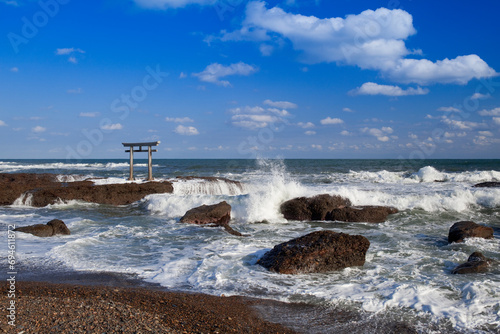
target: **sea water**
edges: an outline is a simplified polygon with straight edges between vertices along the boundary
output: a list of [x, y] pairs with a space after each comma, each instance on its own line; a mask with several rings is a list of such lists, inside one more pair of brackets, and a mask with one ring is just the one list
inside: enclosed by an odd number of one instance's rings
[[[410, 162], [398, 160], [162, 160], [154, 159], [153, 170], [156, 180], [173, 180], [178, 176], [214, 176], [242, 182], [240, 187], [223, 181], [176, 180], [173, 194], [154, 194], [128, 206], [101, 205], [76, 201], [62, 202], [41, 208], [31, 207], [28, 196], [19, 198], [14, 205], [0, 208], [1, 238], [7, 243], [7, 224], [23, 226], [47, 222], [55, 218], [64, 220], [73, 234], [42, 239], [22, 232], [16, 235], [16, 258], [23, 268], [129, 273], [171, 289], [206, 293], [216, 295], [240, 295], [342, 307], [372, 314], [390, 313], [397, 319], [404, 319], [418, 328], [425, 328], [427, 322], [443, 323], [460, 331], [475, 333], [497, 331], [500, 324], [500, 264], [493, 265], [487, 274], [451, 275], [452, 268], [466, 260], [472, 252], [479, 251], [489, 258], [500, 262], [500, 188], [473, 188], [476, 183], [500, 180], [500, 160], [427, 160]], [[255, 263], [276, 244], [319, 230], [329, 230], [365, 236], [370, 242], [365, 265], [323, 274], [284, 275], [270, 272]], [[400, 211], [381, 224], [359, 223], [286, 221], [279, 211], [280, 204], [291, 198], [325, 193], [346, 197], [355, 205], [384, 205], [397, 207]], [[48, 160], [2, 160], [0, 164], [0, 173], [54, 173], [65, 183], [94, 177], [96, 184], [128, 182], [129, 164], [123, 160], [91, 160], [75, 162]], [[232, 206], [232, 227], [249, 237], [232, 236], [220, 228], [182, 224], [178, 221], [187, 210], [203, 204], [214, 204], [224, 200]], [[450, 225], [463, 219], [495, 228], [495, 239], [472, 238], [461, 244], [447, 244]], [[147, 175], [147, 162], [139, 160], [135, 165], [135, 175], [140, 183]], [[7, 258], [2, 256], [1, 265], [7, 269]]]

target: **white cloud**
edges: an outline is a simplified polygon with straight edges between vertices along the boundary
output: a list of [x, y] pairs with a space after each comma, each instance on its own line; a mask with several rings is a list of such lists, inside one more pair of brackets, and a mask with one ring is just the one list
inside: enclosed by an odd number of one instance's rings
[[305, 122], [300, 122], [298, 123], [297, 124], [297, 125], [305, 129], [312, 128], [316, 127], [315, 126], [312, 122], [308, 122], [304, 123]]
[[484, 99], [491, 98], [491, 95], [489, 93], [487, 94], [476, 93], [471, 96], [472, 101], [473, 100]]
[[216, 3], [216, 0], [134, 0], [136, 4], [140, 6], [145, 8], [156, 9], [179, 8], [185, 7], [185, 6], [193, 4], [200, 5], [212, 5]]
[[441, 122], [453, 128], [454, 128], [462, 130], [469, 130], [483, 126], [484, 126], [484, 124], [475, 122], [465, 121], [455, 119], [447, 117], [448, 116], [442, 116], [441, 118]]
[[482, 136], [493, 136], [493, 133], [489, 131], [479, 131], [478, 134]]
[[19, 71], [18, 67], [14, 67], [9, 70], [12, 72], [17, 73]]
[[182, 135], [198, 135], [199, 133], [199, 132], [196, 128], [192, 126], [188, 126], [178, 125], [174, 131], [176, 133]]
[[98, 116], [101, 114], [98, 112], [82, 112], [78, 115], [81, 117], [86, 117], [93, 118]]
[[268, 99], [264, 101], [263, 104], [268, 105], [272, 107], [284, 109], [293, 109], [298, 108], [298, 105], [294, 103], [286, 101], [273, 101]]
[[344, 136], [349, 136], [352, 134], [348, 131], [345, 130], [340, 133], [340, 134]]
[[389, 141], [390, 139], [387, 135], [392, 133], [393, 129], [389, 127], [382, 127], [381, 129], [364, 127], [366, 128], [361, 129], [361, 131], [375, 137], [380, 141], [385, 142]]
[[312, 143], [311, 148], [319, 150], [322, 150], [322, 145], [317, 144], [313, 144]]
[[355, 111], [350, 108], [346, 107], [342, 109], [344, 112], [353, 112]]
[[449, 112], [461, 112], [461, 110], [455, 107], [451, 107], [451, 106], [449, 107], [441, 107], [437, 109], [438, 111]]
[[313, 63], [332, 62], [361, 67], [359, 68], [377, 70], [390, 79], [405, 83], [415, 83], [423, 85], [435, 83], [446, 83], [465, 84], [472, 79], [496, 76], [496, 72], [485, 63], [479, 56], [472, 54], [449, 59], [433, 61], [425, 59], [406, 59], [408, 55], [422, 55], [422, 50], [408, 50], [404, 41], [416, 32], [412, 15], [403, 10], [382, 8], [375, 10], [366, 10], [358, 14], [343, 17], [320, 18], [289, 13], [278, 7], [267, 9], [265, 1], [249, 1], [246, 10], [246, 16], [240, 29], [232, 32], [222, 31], [219, 40], [224, 41], [239, 41], [246, 40], [258, 42], [274, 43], [278, 45], [284, 40], [289, 40], [295, 50], [301, 52], [303, 63]]
[[344, 121], [338, 118], [334, 118], [328, 117], [327, 118], [320, 121], [321, 124], [324, 125], [330, 125], [343, 124], [344, 122]]
[[493, 121], [496, 125], [500, 125], [500, 117], [493, 117], [492, 121], [493, 119]]
[[32, 127], [32, 132], [37, 133], [41, 133], [46, 131], [46, 128], [41, 126], [37, 126], [33, 128]]
[[500, 116], [500, 107], [499, 107], [489, 110], [484, 109], [478, 112], [479, 115], [484, 116]]
[[303, 134], [308, 135], [314, 135], [317, 133], [314, 131], [307, 131]]
[[183, 123], [194, 122], [194, 120], [188, 117], [178, 118], [173, 118], [167, 117], [166, 116], [165, 121], [170, 122], [179, 123]]
[[277, 123], [280, 119], [277, 117], [269, 115], [242, 114], [232, 116], [232, 124], [237, 126], [250, 129], [254, 129], [263, 128], [268, 126], [272, 123]]
[[212, 83], [226, 87], [231, 86], [230, 82], [225, 80], [221, 80], [219, 79], [227, 76], [238, 75], [247, 76], [252, 74], [256, 72], [257, 68], [253, 66], [240, 62], [226, 66], [216, 63], [211, 64], [206, 67], [205, 70], [199, 73], [193, 73], [193, 77], [194, 76], [198, 77], [200, 81]]
[[75, 53], [84, 53], [86, 52], [81, 49], [77, 48], [58, 48], [56, 51], [56, 55], [69, 55]]
[[7, 124], [2, 120], [0, 120], [0, 126], [7, 126]]
[[366, 82], [362, 86], [348, 92], [352, 95], [383, 95], [396, 97], [400, 96], [417, 95], [423, 95], [428, 94], [429, 90], [428, 89], [419, 87], [415, 88], [410, 87], [405, 90], [398, 86], [390, 85], [381, 85], [376, 83], [370, 82]]
[[187, 77], [187, 76], [188, 75], [183, 72], [181, 72], [179, 76], [180, 79], [183, 79]]
[[123, 128], [122, 124], [118, 123], [114, 123], [116, 124], [106, 124], [102, 126], [101, 127], [102, 130], [108, 130], [110, 131], [115, 130], [119, 130], [123, 129]]

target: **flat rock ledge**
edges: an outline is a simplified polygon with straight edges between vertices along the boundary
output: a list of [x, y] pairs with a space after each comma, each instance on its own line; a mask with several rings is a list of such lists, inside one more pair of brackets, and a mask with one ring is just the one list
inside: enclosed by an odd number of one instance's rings
[[459, 243], [464, 241], [464, 239], [473, 237], [489, 239], [493, 239], [493, 235], [494, 231], [493, 228], [481, 225], [471, 221], [461, 221], [456, 223], [455, 223], [450, 227], [449, 232], [448, 239], [448, 243], [452, 243], [454, 242]]
[[201, 225], [220, 226], [224, 227], [227, 232], [233, 235], [239, 236], [243, 236], [241, 233], [236, 231], [229, 226], [229, 222], [231, 218], [231, 206], [227, 202], [223, 201], [217, 204], [209, 205], [203, 205], [189, 210], [185, 214], [180, 220], [181, 223], [187, 223]]
[[343, 269], [347, 267], [358, 266], [364, 266], [366, 253], [370, 245], [368, 239], [360, 235], [352, 235], [330, 231], [317, 231], [275, 246], [272, 250], [268, 251], [257, 263], [271, 271], [283, 274], [294, 274], [323, 273]]
[[14, 231], [22, 232], [31, 234], [40, 237], [49, 237], [57, 235], [71, 235], [70, 231], [66, 225], [63, 221], [57, 219], [53, 219], [46, 224], [39, 224], [15, 228]]
[[322, 194], [311, 197], [300, 197], [289, 200], [281, 204], [280, 211], [286, 220], [313, 221], [332, 221], [355, 222], [361, 222], [378, 223], [385, 222], [389, 214], [393, 214], [399, 212], [395, 207], [376, 206], [352, 206], [350, 200], [337, 195], [333, 196], [328, 194]]
[[464, 274], [479, 273], [483, 273], [487, 272], [493, 260], [487, 258], [480, 252], [473, 252], [469, 257], [467, 262], [459, 265], [452, 270], [452, 274]]

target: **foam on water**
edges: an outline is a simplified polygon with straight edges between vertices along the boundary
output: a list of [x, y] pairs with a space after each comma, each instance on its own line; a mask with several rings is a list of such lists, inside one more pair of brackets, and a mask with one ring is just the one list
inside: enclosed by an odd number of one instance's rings
[[[263, 161], [255, 168], [233, 176], [244, 184], [243, 192], [230, 188], [224, 183], [200, 187], [201, 181], [185, 181], [171, 194], [150, 195], [130, 206], [116, 207], [70, 203], [35, 209], [26, 205], [26, 197], [16, 206], [0, 208], [0, 225], [15, 224], [21, 226], [47, 222], [55, 217], [64, 220], [72, 232], [69, 236], [43, 239], [17, 232], [16, 245], [19, 252], [19, 261], [35, 265], [59, 266], [78, 270], [134, 273], [146, 280], [174, 289], [194, 291], [218, 295], [244, 295], [290, 301], [344, 305], [374, 313], [386, 311], [402, 318], [414, 313], [428, 315], [432, 320], [445, 319], [464, 332], [482, 333], [500, 326], [500, 268], [492, 267], [488, 273], [473, 275], [451, 275], [452, 268], [465, 261], [472, 252], [479, 251], [490, 258], [500, 262], [500, 240], [496, 231], [495, 239], [467, 239], [464, 243], [447, 245], [448, 228], [456, 221], [469, 219], [499, 229], [500, 188], [471, 188], [473, 182], [494, 181], [498, 179], [498, 171], [442, 173], [433, 167], [423, 167], [415, 173], [383, 171], [344, 171], [331, 177], [342, 182], [312, 182], [310, 176], [305, 173], [292, 176], [282, 161]], [[366, 236], [370, 242], [365, 265], [325, 274], [283, 275], [270, 272], [256, 264], [259, 258], [274, 245], [317, 230], [329, 230]], [[285, 221], [278, 210], [283, 201], [300, 196], [310, 196], [322, 193], [337, 194], [348, 198], [356, 205], [388, 205], [398, 207], [401, 211], [383, 224]], [[214, 204], [224, 200], [232, 206], [232, 228], [250, 236], [243, 238], [230, 235], [220, 228], [181, 224], [178, 219], [189, 209], [204, 204]], [[1, 229], [0, 238], [6, 238], [6, 229]], [[101, 182], [117, 182], [114, 177]]]

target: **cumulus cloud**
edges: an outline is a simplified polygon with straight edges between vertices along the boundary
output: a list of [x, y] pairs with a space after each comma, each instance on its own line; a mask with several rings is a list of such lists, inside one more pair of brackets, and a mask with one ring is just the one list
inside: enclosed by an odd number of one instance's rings
[[257, 68], [251, 65], [246, 64], [242, 62], [240, 62], [226, 66], [216, 63], [211, 64], [206, 67], [205, 70], [199, 73], [193, 73], [193, 76], [198, 77], [200, 81], [212, 83], [226, 87], [231, 86], [230, 82], [226, 80], [220, 80], [221, 78], [234, 75], [248, 76], [256, 72]]
[[263, 102], [264, 105], [268, 105], [272, 107], [284, 109], [293, 109], [298, 108], [298, 105], [294, 103], [286, 101], [273, 101], [268, 99]]
[[475, 100], [491, 98], [491, 95], [489, 93], [487, 94], [476, 93], [471, 96], [472, 101], [473, 100]]
[[166, 116], [165, 121], [170, 122], [179, 123], [183, 123], [194, 122], [194, 120], [188, 117], [179, 118], [175, 118], [167, 117]]
[[112, 131], [115, 130], [119, 130], [123, 129], [123, 128], [122, 124], [118, 123], [114, 123], [116, 124], [106, 124], [102, 126], [101, 127], [102, 130]]
[[387, 135], [393, 133], [393, 129], [389, 127], [382, 127], [381, 129], [375, 128], [370, 128], [366, 127], [362, 129], [361, 130], [361, 131], [375, 137], [380, 141], [385, 142], [389, 141], [390, 139]]
[[17, 73], [19, 70], [19, 68], [17, 67], [13, 67], [9, 70], [12, 72]]
[[198, 135], [199, 133], [199, 132], [196, 128], [192, 126], [187, 126], [179, 125], [175, 128], [174, 132], [181, 135]]
[[324, 125], [332, 125], [343, 124], [344, 122], [344, 121], [338, 118], [334, 118], [328, 117], [327, 118], [320, 121], [321, 124]]
[[7, 126], [7, 124], [2, 120], [0, 120], [0, 126]]
[[136, 4], [140, 6], [145, 8], [156, 9], [179, 8], [185, 7], [185, 6], [193, 4], [200, 5], [212, 5], [216, 3], [216, 0], [134, 0]]
[[314, 131], [307, 131], [303, 134], [308, 135], [314, 135], [317, 133]]
[[465, 55], [454, 58], [435, 61], [424, 59], [407, 59], [408, 55], [422, 55], [422, 50], [408, 50], [404, 40], [416, 33], [412, 15], [403, 10], [382, 8], [374, 10], [366, 10], [360, 13], [341, 17], [322, 18], [289, 13], [278, 7], [268, 9], [265, 1], [250, 1], [247, 6], [245, 18], [240, 29], [231, 32], [223, 31], [218, 38], [222, 41], [252, 41], [261, 43], [281, 45], [284, 39], [290, 41], [294, 49], [301, 53], [301, 60], [306, 63], [315, 63], [332, 62], [380, 71], [383, 75], [398, 82], [425, 85], [435, 83], [446, 83], [465, 84], [472, 79], [496, 76], [496, 72], [477, 55]]
[[41, 133], [46, 131], [46, 128], [41, 126], [37, 126], [33, 128], [32, 127], [32, 132], [37, 133]]
[[417, 95], [423, 95], [428, 94], [429, 90], [428, 89], [419, 87], [415, 88], [410, 87], [405, 90], [398, 86], [390, 85], [382, 85], [375, 83], [371, 82], [367, 82], [361, 86], [349, 92], [352, 95], [383, 95], [396, 97], [400, 96]]
[[312, 122], [301, 122], [297, 123], [297, 125], [305, 129], [312, 128], [316, 127], [315, 126]]
[[500, 116], [500, 107], [499, 107], [489, 110], [484, 109], [478, 112], [479, 115], [484, 116]]
[[493, 117], [492, 121], [493, 119], [493, 121], [496, 125], [500, 125], [500, 117]]
[[451, 107], [451, 106], [449, 107], [441, 107], [437, 109], [438, 111], [449, 112], [461, 112], [461, 110], [455, 107]]
[[241, 108], [241, 107], [230, 109], [230, 111], [233, 115], [231, 118], [231, 123], [235, 126], [253, 130], [277, 125], [279, 123], [286, 123], [286, 117], [292, 115], [287, 110], [275, 108], [264, 108], [260, 106], [255, 106], [253, 107], [248, 106]]
[[84, 54], [85, 52], [84, 50], [77, 48], [58, 48], [55, 53], [57, 54], [55, 55], [62, 55], [69, 56], [68, 59], [68, 61], [72, 63], [77, 64], [78, 62], [76, 55], [79, 54]]
[[481, 123], [474, 122], [468, 121], [464, 121], [460, 119], [455, 119], [451, 117], [443, 116], [441, 118], [441, 122], [453, 128], [461, 130], [471, 130], [480, 127], [485, 126], [485, 124]]

